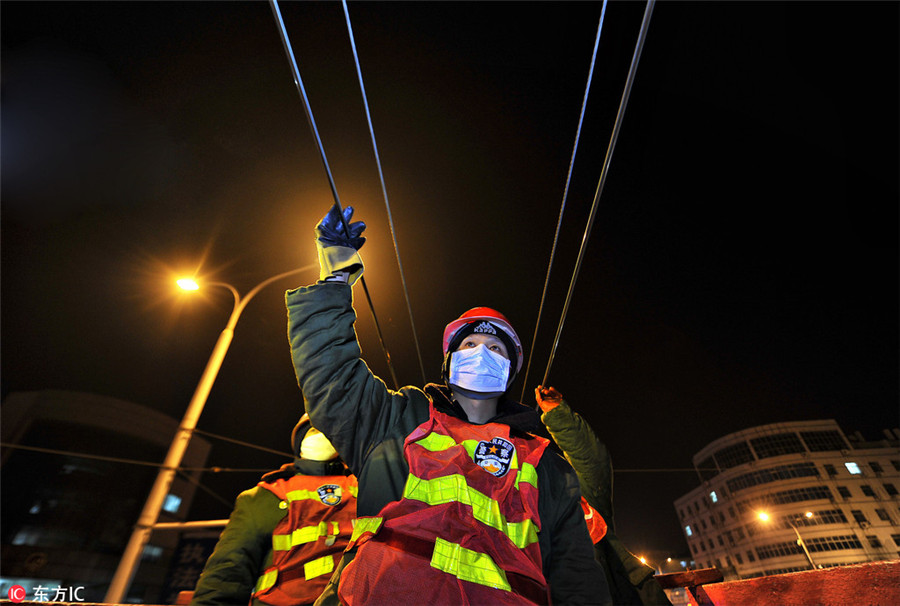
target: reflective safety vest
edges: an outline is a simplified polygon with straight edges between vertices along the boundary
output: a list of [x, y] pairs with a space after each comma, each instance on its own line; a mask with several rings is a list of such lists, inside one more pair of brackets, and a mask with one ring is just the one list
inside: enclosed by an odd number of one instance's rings
[[510, 436], [510, 426], [497, 423], [474, 425], [435, 410], [432, 404], [429, 419], [406, 437], [404, 451], [410, 470], [401, 500], [388, 503], [375, 518], [359, 518], [349, 548], [359, 546], [355, 558], [344, 568], [337, 594], [344, 604], [512, 605], [549, 604], [549, 589], [543, 574], [538, 535], [540, 529], [536, 467], [549, 442], [537, 436]]
[[273, 483], [259, 482], [259, 486], [273, 492], [281, 501], [278, 506], [289, 511], [273, 530], [272, 543], [273, 550], [272, 565], [258, 579], [253, 595], [259, 601], [276, 606], [292, 606], [314, 602], [324, 589], [352, 534], [356, 513], [357, 481], [355, 476], [324, 476], [296, 475]]

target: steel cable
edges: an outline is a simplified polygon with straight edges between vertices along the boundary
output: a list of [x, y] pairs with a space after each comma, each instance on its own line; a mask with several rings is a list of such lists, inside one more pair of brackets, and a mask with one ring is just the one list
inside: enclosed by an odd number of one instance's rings
[[[350, 230], [343, 215], [342, 208], [334, 180], [316, 124], [306, 92], [279, 7], [277, 0], [269, 0], [279, 28], [279, 33], [292, 70], [294, 81], [302, 100], [305, 113], [330, 185], [335, 205], [346, 233], [350, 238]], [[384, 354], [395, 388], [399, 389], [399, 385], [389, 352], [385, 344], [382, 331], [364, 277], [360, 277], [360, 283], [363, 288], [372, 315], [378, 338]]]
[[541, 385], [546, 385], [572, 296], [583, 259], [601, 195], [606, 181], [609, 167], [618, 137], [646, 36], [655, 0], [649, 0], [645, 10], [638, 38], [621, 99], [613, 129], [585, 230], [565, 301], [558, 328], [554, 340], [545, 373]]
[[565, 184], [561, 207], [551, 249], [551, 253], [548, 265], [531, 346], [524, 376], [522, 394], [519, 401], [524, 401], [527, 387], [527, 381], [538, 334], [547, 292], [566, 203], [583, 122], [595, 65], [597, 52], [608, 0], [604, 0], [598, 25], [588, 77], [583, 98], [581, 110], [576, 131], [576, 135]]
[[404, 273], [387, 193], [382, 167], [378, 150], [368, 102], [366, 94], [359, 60], [346, 0], [342, 0], [343, 9], [359, 82], [361, 93], [369, 128], [373, 148], [385, 204], [391, 234], [401, 280], [402, 287], [407, 305], [410, 323], [422, 376], [423, 385], [427, 382], [422, 355], [420, 349], [418, 337], [413, 318], [413, 314]]

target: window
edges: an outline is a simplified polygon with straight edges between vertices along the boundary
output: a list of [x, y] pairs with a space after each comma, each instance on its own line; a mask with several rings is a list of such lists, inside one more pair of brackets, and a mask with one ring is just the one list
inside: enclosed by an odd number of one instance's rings
[[786, 454], [805, 452], [803, 444], [795, 433], [784, 433], [750, 439], [751, 444], [758, 457], [761, 459], [778, 456]]
[[743, 531], [742, 527], [738, 527], [733, 530], [735, 541], [740, 541], [744, 539], [745, 537], [744, 531]]
[[738, 564], [742, 565], [743, 563], [743, 559], [740, 553], [734, 553], [736, 561], [737, 559]]
[[[755, 557], [752, 551], [747, 551], [746, 554], [749, 562], [755, 562]], [[900, 546], [900, 543], [898, 543], [898, 546]]]
[[721, 449], [714, 454], [715, 459], [721, 469], [728, 469], [755, 460], [750, 448], [746, 442], [741, 442]]
[[776, 493], [771, 497], [774, 504], [782, 504], [821, 499], [832, 500], [832, 495], [829, 489], [825, 486], [813, 486], [804, 488], [794, 489], [783, 491]]
[[686, 526], [685, 527], [685, 535], [689, 537], [693, 535], [693, 532], [689, 524]]
[[178, 510], [182, 501], [181, 497], [172, 494], [168, 494], [165, 499], [162, 509], [167, 512], [172, 513], [177, 513]]
[[872, 548], [882, 548], [882, 545], [880, 541], [876, 535], [867, 535], [866, 537], [870, 544]]
[[874, 473], [879, 474], [883, 472], [883, 469], [879, 463], [874, 461], [869, 462], [870, 467]]
[[835, 476], [837, 473], [836, 469], [834, 465], [828, 464], [823, 465], [823, 466], [826, 472], [829, 476]]
[[880, 508], [875, 510], [880, 520], [889, 522], [893, 522], [892, 521], [888, 513], [885, 509]]
[[713, 543], [711, 539], [708, 539], [707, 542], [709, 549], [712, 550], [715, 548]]
[[779, 466], [743, 474], [732, 479], [727, 482], [727, 488], [732, 494], [743, 489], [759, 485], [786, 479], [802, 477], [818, 477], [819, 473], [814, 463], [806, 462]]
[[862, 473], [857, 463], [853, 462], [845, 462], [844, 464], [850, 474], [857, 475]]
[[811, 452], [834, 451], [838, 451], [848, 449], [848, 445], [844, 440], [839, 431], [833, 430], [828, 430], [824, 431], [817, 431], [799, 432], [807, 447]]
[[865, 496], [874, 497], [875, 495], [874, 491], [873, 490], [870, 485], [861, 485], [861, 490]]
[[861, 524], [864, 523], [868, 523], [867, 519], [861, 510], [852, 510], [851, 512], [856, 522]]
[[717, 540], [720, 547], [724, 547], [724, 543], [723, 539], [721, 535], [719, 535], [718, 537], [717, 535]]
[[851, 494], [848, 488], [844, 486], [839, 486], [837, 487], [839, 494], [845, 499], [847, 499], [851, 498]]
[[900, 460], [891, 460], [891, 463], [895, 470], [896, 471], [900, 471]]
[[705, 531], [706, 529], [707, 531], [707, 526], [705, 520], [703, 519], [701, 519], [699, 520], [701, 528]]
[[900, 547], [900, 534], [893, 534], [892, 533], [891, 538], [897, 547]]
[[716, 491], [711, 491], [709, 494], [710, 499], [713, 503], [717, 503], [718, 501], [718, 497]]
[[886, 492], [889, 496], [897, 496], [898, 494], [897, 488], [891, 483], [883, 483], [883, 486]]
[[719, 512], [718, 517], [720, 522], [724, 524], [725, 522], [724, 514], [721, 512]]
[[733, 519], [735, 518], [735, 512], [733, 506], [729, 506], [728, 509], [729, 516]]

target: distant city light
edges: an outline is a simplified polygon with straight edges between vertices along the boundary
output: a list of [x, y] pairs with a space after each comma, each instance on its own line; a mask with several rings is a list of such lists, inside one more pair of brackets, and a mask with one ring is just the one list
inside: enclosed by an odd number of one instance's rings
[[193, 279], [189, 278], [181, 278], [176, 281], [177, 285], [181, 288], [185, 290], [198, 290], [199, 286]]
[[761, 521], [765, 522], [769, 520], [770, 516], [766, 512], [762, 511], [758, 512], [757, 516]]

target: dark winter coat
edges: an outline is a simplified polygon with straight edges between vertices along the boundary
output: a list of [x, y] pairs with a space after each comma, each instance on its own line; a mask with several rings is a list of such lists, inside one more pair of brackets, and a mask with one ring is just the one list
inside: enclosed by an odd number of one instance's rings
[[654, 569], [644, 564], [628, 550], [615, 534], [615, 528], [612, 498], [612, 466], [608, 449], [582, 417], [575, 413], [564, 400], [556, 407], [543, 414], [541, 418], [556, 443], [562, 450], [577, 473], [582, 493], [589, 504], [602, 515], [607, 524], [607, 534], [595, 546], [595, 554], [606, 574], [615, 605], [671, 605], [665, 593], [653, 577]]
[[[287, 292], [286, 299], [289, 318], [288, 333], [295, 370], [312, 424], [325, 434], [359, 480], [358, 516], [375, 516], [387, 503], [401, 499], [409, 470], [404, 454], [404, 439], [418, 426], [429, 418], [429, 399], [437, 410], [467, 420], [461, 406], [450, 398], [446, 387], [430, 384], [423, 389], [408, 386], [393, 392], [360, 359], [361, 354], [354, 330], [355, 315], [350, 287], [340, 283], [321, 283]], [[594, 558], [580, 503], [580, 493], [575, 473], [560, 455], [548, 449], [537, 466], [541, 528], [539, 542], [545, 575], [555, 604], [609, 604], [605, 578]], [[497, 415], [491, 422], [503, 423], [520, 432], [542, 431], [539, 417], [532, 409], [511, 401], [501, 400]], [[330, 603], [328, 588], [319, 603]]]

